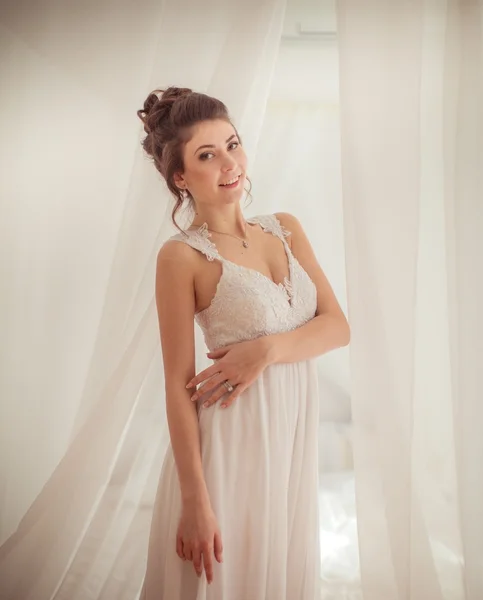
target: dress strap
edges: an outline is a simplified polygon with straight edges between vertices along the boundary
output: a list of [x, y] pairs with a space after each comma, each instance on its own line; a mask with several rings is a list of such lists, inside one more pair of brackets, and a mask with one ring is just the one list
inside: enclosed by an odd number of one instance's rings
[[217, 259], [223, 262], [223, 259], [218, 252], [214, 243], [210, 241], [211, 234], [207, 229], [205, 223], [196, 230], [189, 230], [184, 234], [180, 233], [173, 236], [170, 239], [184, 242], [201, 252], [206, 256], [209, 261]]
[[247, 221], [257, 223], [262, 227], [265, 232], [270, 232], [275, 236], [280, 238], [284, 244], [288, 246], [285, 238], [292, 234], [286, 229], [280, 222], [275, 214], [264, 214], [266, 215], [261, 215], [247, 219]]
[[[196, 230], [187, 230], [186, 234], [179, 233], [171, 237], [170, 239], [184, 242], [203, 253], [209, 261], [218, 260], [225, 263], [225, 260], [219, 253], [214, 243], [210, 240], [211, 234], [208, 230], [205, 223]], [[280, 222], [274, 214], [265, 214], [246, 219], [249, 223], [258, 223], [266, 233], [268, 232], [281, 239], [285, 247], [289, 249], [288, 245], [285, 238], [291, 234]]]

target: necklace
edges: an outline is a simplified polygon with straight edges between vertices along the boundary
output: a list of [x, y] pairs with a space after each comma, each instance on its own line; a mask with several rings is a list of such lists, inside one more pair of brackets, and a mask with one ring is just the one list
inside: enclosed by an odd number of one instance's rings
[[[246, 248], [250, 247], [249, 246], [249, 242], [245, 239], [239, 237], [229, 233], [216, 231], [217, 230], [212, 230], [208, 228], [206, 222], [201, 226], [202, 227], [204, 227], [207, 231], [224, 235], [227, 235], [235, 238], [242, 242], [242, 245]], [[191, 227], [195, 226], [196, 227], [200, 228], [201, 227], [197, 225], [193, 225], [192, 223]], [[246, 226], [246, 222], [245, 220], [245, 224]]]

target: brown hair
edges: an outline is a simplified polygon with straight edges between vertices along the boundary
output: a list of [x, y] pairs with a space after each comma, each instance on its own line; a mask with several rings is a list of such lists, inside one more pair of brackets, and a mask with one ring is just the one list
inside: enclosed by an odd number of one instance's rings
[[[183, 154], [183, 145], [189, 141], [191, 133], [190, 128], [202, 121], [220, 119], [227, 121], [233, 126], [241, 143], [241, 139], [230, 118], [227, 108], [224, 103], [217, 99], [202, 93], [194, 92], [188, 88], [169, 87], [165, 90], [155, 90], [149, 94], [144, 103], [143, 109], [137, 111], [137, 115], [142, 121], [147, 135], [141, 143], [142, 147], [147, 154], [153, 158], [154, 165], [165, 180], [168, 188], [176, 200], [172, 213], [172, 221], [176, 228], [184, 233], [177, 223], [175, 217], [185, 200], [181, 190], [177, 187], [174, 181], [174, 173], [184, 171]], [[187, 199], [192, 206], [194, 201], [192, 195], [187, 191]], [[247, 176], [250, 187], [247, 192], [250, 196], [251, 183]]]

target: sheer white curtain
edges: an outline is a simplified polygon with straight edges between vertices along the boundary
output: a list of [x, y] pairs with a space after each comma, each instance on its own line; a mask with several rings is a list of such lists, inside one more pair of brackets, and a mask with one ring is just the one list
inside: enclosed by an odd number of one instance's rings
[[[1, 7], [0, 46], [2, 160], [0, 164], [2, 261], [0, 467], [0, 598], [7, 600], [135, 599], [142, 578], [152, 503], [167, 440], [161, 361], [153, 294], [156, 249], [171, 232], [169, 199], [155, 171], [139, 150], [141, 127], [134, 113], [151, 88], [173, 84], [192, 87], [223, 98], [235, 118], [251, 160], [255, 198], [247, 213], [287, 210], [299, 215], [343, 306], [345, 298], [344, 261], [347, 271], [348, 309], [352, 328], [350, 385], [345, 351], [321, 359], [321, 489], [324, 595], [330, 599], [357, 598], [358, 559], [355, 547], [350, 439], [353, 434], [363, 600], [482, 600], [483, 498], [480, 380], [483, 293], [481, 261], [483, 241], [482, 2], [457, 0], [338, 1], [341, 122], [341, 174], [336, 107], [307, 97], [284, 98], [273, 89], [265, 112], [285, 8], [283, 1], [220, 1], [109, 2], [75, 5], [44, 0]], [[204, 367], [203, 344], [198, 330], [197, 367]], [[321, 70], [313, 69], [314, 81], [328, 76], [319, 54]], [[343, 177], [343, 230], [338, 180]]]
[[482, 34], [483, 10], [482, 1], [430, 0], [388, 2], [384, 0], [338, 0], [343, 192], [347, 261], [349, 315], [352, 326], [351, 359], [354, 451], [361, 566], [364, 600], [480, 600], [483, 596], [483, 473], [482, 398], [483, 280], [483, 45]]
[[[272, 203], [287, 211], [297, 215], [303, 223], [320, 263], [328, 277], [345, 312], [346, 310], [346, 293], [342, 207], [340, 183], [339, 125], [337, 99], [331, 97], [331, 90], [326, 90], [313, 99], [270, 97], [261, 137], [254, 181], [258, 192], [272, 198]], [[345, 348], [319, 358], [317, 363], [319, 376], [320, 403], [319, 450], [319, 490], [322, 600], [351, 600], [356, 598], [360, 585], [355, 506], [350, 393], [349, 351]], [[321, 45], [311, 51], [318, 59], [328, 53], [335, 54], [336, 48], [328, 49]], [[326, 77], [332, 79], [330, 68], [325, 71]], [[337, 67], [337, 62], [333, 56], [332, 67]], [[332, 81], [337, 86], [337, 77]], [[277, 192], [272, 196], [273, 187]]]
[[[180, 0], [79, 4], [44, 1], [3, 6], [0, 37], [2, 88], [2, 244], [4, 249], [2, 265], [2, 315], [1, 498], [0, 598], [11, 600], [135, 599], [141, 585], [152, 504], [168, 436], [164, 414], [163, 385], [158, 328], [153, 295], [155, 256], [164, 239], [174, 231], [170, 221], [170, 199], [151, 164], [143, 157], [139, 144], [143, 131], [135, 113], [151, 89], [171, 85], [188, 86], [221, 98], [228, 105], [253, 163], [281, 33], [285, 7], [285, 0], [210, 0], [202, 3]], [[198, 332], [197, 368], [203, 368], [203, 345]], [[255, 210], [261, 213], [266, 208], [259, 202]]]
[[[316, 254], [331, 283], [344, 311], [346, 311], [346, 285], [341, 183], [338, 66], [337, 42], [332, 38], [308, 41], [284, 41], [281, 46], [272, 84], [258, 149], [258, 158], [253, 176], [257, 197], [271, 200], [271, 211], [282, 210], [296, 214], [302, 222]], [[349, 350], [344, 348], [318, 358], [320, 400], [319, 459], [320, 486], [319, 490], [322, 600], [350, 600], [359, 598], [360, 582], [355, 505], [350, 394]]]

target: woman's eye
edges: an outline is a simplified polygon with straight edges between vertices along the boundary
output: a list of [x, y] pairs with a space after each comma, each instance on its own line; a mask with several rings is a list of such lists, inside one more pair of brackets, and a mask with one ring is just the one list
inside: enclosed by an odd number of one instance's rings
[[[207, 160], [210, 155], [213, 155], [213, 153], [209, 152], [205, 152], [199, 156], [200, 160]], [[231, 148], [233, 145], [235, 148], [239, 146], [239, 142], [231, 142], [228, 147]]]

